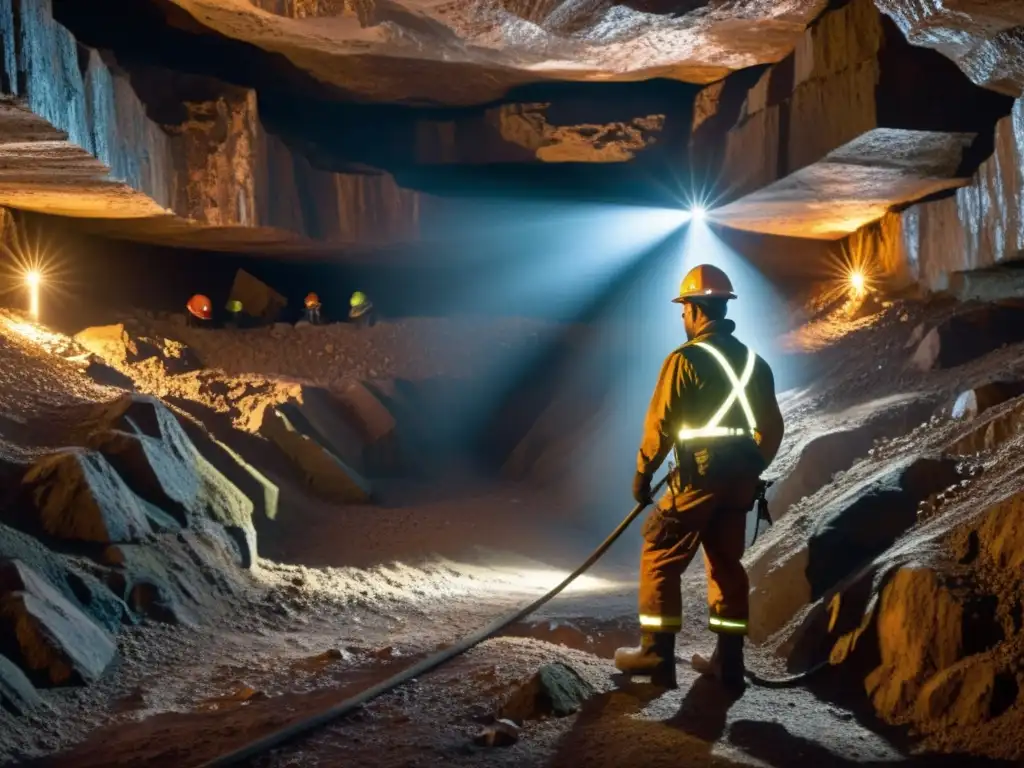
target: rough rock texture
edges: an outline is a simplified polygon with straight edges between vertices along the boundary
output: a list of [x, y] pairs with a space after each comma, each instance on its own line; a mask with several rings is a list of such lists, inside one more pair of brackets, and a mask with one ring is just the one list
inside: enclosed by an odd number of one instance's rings
[[302, 473], [308, 486], [320, 495], [336, 501], [354, 503], [368, 503], [372, 492], [369, 483], [328, 449], [327, 440], [318, 434], [305, 420], [298, 409], [275, 408], [264, 411], [261, 433], [281, 449]]
[[736, 69], [777, 60], [788, 53], [804, 25], [825, 5], [817, 0], [744, 4], [738, 19], [733, 5], [704, 7], [704, 3], [685, 6], [618, 6], [610, 16], [606, 5], [505, 2], [496, 5], [462, 0], [449, 4], [369, 2], [339, 13], [333, 4], [324, 15], [275, 16], [254, 4], [213, 0], [173, 0], [187, 15], [162, 9], [170, 24], [210, 32], [253, 45], [266, 54], [281, 54], [290, 69], [281, 74], [298, 83], [368, 99], [455, 104], [483, 103], [501, 97], [511, 86], [547, 80], [634, 80], [658, 76], [698, 83], [711, 82]]
[[60, 685], [97, 679], [116, 655], [116, 646], [113, 638], [22, 561], [8, 560], [0, 564], [0, 643], [5, 655], [15, 659], [38, 684]]
[[974, 82], [1016, 96], [1024, 93], [1024, 36], [1020, 33], [1024, 22], [1024, 9], [1014, 0], [876, 0], [878, 7], [895, 21], [903, 32], [914, 44], [934, 48], [958, 63]]
[[[346, 242], [391, 240], [416, 235], [420, 194], [399, 188], [390, 175], [340, 174], [320, 171], [264, 130], [259, 117], [255, 92], [201, 79], [176, 81], [171, 73], [155, 73], [155, 88], [171, 89], [182, 100], [162, 124], [151, 117], [126, 74], [109, 55], [77, 46], [74, 36], [53, 20], [49, 0], [7, 1], [0, 5], [5, 55], [2, 61], [4, 89], [11, 98], [0, 109], [0, 151], [5, 171], [0, 177], [0, 204], [68, 216], [116, 219], [112, 232], [183, 244], [200, 237], [207, 248], [222, 244], [271, 248], [309, 238]], [[303, 210], [300, 201], [309, 197], [315, 210]]]
[[570, 667], [560, 663], [544, 665], [531, 679], [520, 684], [502, 705], [499, 712], [500, 717], [518, 723], [550, 717], [564, 717], [575, 713], [595, 692], [592, 686]]
[[996, 381], [986, 383], [960, 393], [955, 400], [950, 408], [950, 416], [955, 419], [973, 419], [993, 407], [1024, 394], [1024, 382], [1016, 381]]
[[35, 687], [22, 671], [6, 657], [0, 655], [0, 706], [17, 715], [24, 715], [41, 706], [43, 702]]
[[[956, 277], [958, 273], [1001, 265], [1019, 258], [1024, 249], [1024, 100], [1016, 100], [1009, 116], [999, 121], [996, 128], [994, 153], [983, 162], [969, 183], [947, 197], [917, 204], [891, 215], [893, 231], [871, 256], [881, 263], [891, 265], [893, 273], [901, 276], [904, 282], [916, 282], [931, 291], [950, 291], [972, 299], [973, 279]], [[1002, 290], [1015, 293], [1003, 283]], [[982, 276], [977, 282], [986, 282]]]
[[805, 33], [792, 55], [766, 70], [737, 105], [735, 96], [718, 101], [719, 113], [705, 120], [695, 135], [691, 152], [708, 177], [726, 180], [729, 203], [713, 211], [714, 220], [730, 226], [781, 235], [836, 239], [880, 218], [894, 204], [911, 201], [960, 184], [965, 154], [979, 132], [989, 135], [995, 121], [1010, 110], [1010, 100], [977, 90], [957, 68], [930, 51], [910, 46], [869, 0], [855, 0], [836, 11], [826, 14]]
[[173, 529], [177, 526], [174, 520], [133, 493], [101, 454], [78, 449], [45, 458], [32, 467], [22, 481], [25, 500], [30, 507], [32, 520], [45, 534], [66, 540], [107, 543], [137, 541], [152, 534], [154, 529]]
[[750, 633], [755, 642], [761, 642], [780, 629], [805, 605], [815, 602], [846, 578], [852, 576], [882, 553], [917, 522], [918, 504], [930, 496], [945, 490], [960, 480], [954, 460], [904, 459], [901, 466], [880, 468], [866, 478], [855, 491], [841, 497], [822, 510], [804, 544], [781, 542], [761, 552], [748, 569], [752, 586]]
[[110, 590], [90, 573], [43, 546], [38, 540], [8, 526], [0, 523], [0, 560], [17, 560], [25, 563], [59, 592], [61, 596], [87, 614], [108, 631], [116, 631], [125, 619], [125, 605]]
[[911, 364], [922, 370], [937, 368], [951, 368], [967, 363], [1004, 346], [1024, 340], [1024, 302], [985, 305], [951, 316], [925, 334], [911, 360]]
[[74, 341], [103, 360], [120, 368], [126, 365], [134, 364], [156, 358], [163, 371], [168, 374], [180, 373], [201, 367], [201, 363], [187, 346], [169, 339], [156, 339], [138, 336], [128, 332], [123, 323], [105, 326], [88, 328], [75, 335]]
[[[107, 547], [102, 554], [102, 563], [113, 567], [106, 579], [112, 590], [121, 597], [132, 611], [158, 621], [196, 625], [217, 614], [220, 601], [231, 598], [238, 590], [236, 580], [218, 575], [229, 571], [237, 559], [226, 542], [220, 543], [214, 538], [201, 539], [191, 532], [175, 536], [164, 535], [148, 545], [119, 544]], [[243, 567], [251, 567], [252, 563], [243, 563]]]

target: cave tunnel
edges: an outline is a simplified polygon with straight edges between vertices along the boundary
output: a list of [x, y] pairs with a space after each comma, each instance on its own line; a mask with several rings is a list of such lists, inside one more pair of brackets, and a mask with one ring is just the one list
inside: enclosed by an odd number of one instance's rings
[[[0, 766], [329, 765], [571, 768], [577, 766], [1020, 765], [1024, 727], [1021, 538], [1024, 414], [1024, 71], [1019, 64], [1024, 18], [1014, 0], [958, 5], [894, 0], [576, 3], [462, 0], [20, 0], [0, 5]], [[684, 276], [703, 263], [726, 272], [693, 290], [734, 294], [701, 356], [685, 343], [700, 302], [676, 303]], [[678, 477], [653, 511], [643, 498], [643, 468]], [[668, 404], [648, 418], [661, 370]], [[641, 444], [666, 456], [656, 469], [639, 452]], [[785, 430], [774, 449], [775, 403]]]

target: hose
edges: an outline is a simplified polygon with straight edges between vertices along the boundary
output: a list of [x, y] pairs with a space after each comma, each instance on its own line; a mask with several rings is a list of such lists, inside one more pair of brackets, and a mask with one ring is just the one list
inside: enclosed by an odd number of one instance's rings
[[[648, 503], [638, 503], [615, 529], [582, 564], [546, 594], [512, 613], [497, 619], [488, 625], [465, 637], [455, 644], [427, 658], [375, 685], [317, 714], [292, 724], [228, 753], [201, 764], [198, 768], [223, 768], [260, 755], [288, 741], [318, 728], [355, 711], [378, 697], [411, 680], [433, 670], [500, 632], [508, 626], [526, 617], [550, 601], [601, 558], [630, 525], [647, 507]], [[667, 474], [651, 489], [652, 496], [663, 487], [668, 479]]]
[[[525, 618], [550, 601], [597, 562], [646, 508], [649, 503], [638, 503], [607, 538], [599, 545], [585, 561], [550, 591], [527, 605], [470, 634], [451, 646], [399, 672], [385, 680], [319, 713], [289, 725], [237, 749], [201, 764], [196, 768], [224, 768], [261, 755], [289, 741], [354, 712], [378, 697], [414, 679], [435, 669], [495, 635], [510, 625]], [[825, 663], [797, 675], [776, 680], [762, 678], [745, 669], [745, 675], [756, 685], [769, 688], [782, 688], [798, 684], [829, 665]], [[667, 474], [651, 489], [652, 496], [663, 487], [668, 479]]]

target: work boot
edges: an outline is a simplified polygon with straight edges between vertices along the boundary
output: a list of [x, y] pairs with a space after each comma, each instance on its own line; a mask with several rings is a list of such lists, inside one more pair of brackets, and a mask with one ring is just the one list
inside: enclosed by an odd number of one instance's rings
[[744, 636], [740, 635], [718, 634], [716, 648], [711, 657], [705, 657], [699, 654], [694, 654], [691, 661], [692, 666], [700, 675], [713, 677], [721, 682], [723, 686], [729, 689], [742, 691], [745, 687], [743, 650]]
[[675, 633], [660, 633], [641, 632], [641, 645], [637, 648], [619, 648], [615, 654], [615, 665], [618, 670], [630, 676], [649, 676], [653, 685], [673, 689], [677, 687], [676, 678]]

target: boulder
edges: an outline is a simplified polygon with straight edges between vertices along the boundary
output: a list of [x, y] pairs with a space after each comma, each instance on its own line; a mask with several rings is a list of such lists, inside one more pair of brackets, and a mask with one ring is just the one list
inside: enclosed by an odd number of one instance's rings
[[67, 600], [78, 607], [107, 630], [113, 632], [119, 628], [127, 615], [125, 605], [108, 588], [92, 575], [77, 568], [68, 559], [49, 550], [36, 539], [0, 523], [0, 561], [17, 560], [26, 563], [34, 572], [39, 574]]
[[229, 300], [237, 300], [242, 303], [243, 313], [267, 323], [272, 323], [276, 322], [281, 312], [287, 305], [285, 297], [243, 269], [239, 269], [236, 273], [229, 296]]
[[925, 732], [946, 730], [951, 728], [976, 726], [1000, 715], [1015, 702], [1019, 691], [1017, 681], [1012, 673], [1000, 672], [996, 661], [986, 656], [971, 656], [935, 674], [922, 687], [915, 703], [913, 717], [916, 725]]
[[576, 713], [581, 707], [595, 692], [592, 686], [571, 668], [561, 663], [553, 663], [542, 666], [536, 674], [516, 687], [500, 709], [499, 717], [519, 723], [551, 717], [563, 717]]
[[4, 656], [0, 655], [0, 707], [16, 715], [24, 715], [43, 705], [43, 701], [35, 687], [22, 671], [12, 662]]
[[822, 512], [815, 530], [808, 542], [809, 557], [806, 572], [815, 599], [859, 567], [881, 554], [917, 522], [917, 504], [931, 495], [945, 490], [960, 481], [956, 460], [920, 458], [890, 473], [860, 490], [857, 498]]
[[1020, 525], [1024, 517], [1024, 491], [1014, 491], [982, 511], [971, 524], [963, 527], [958, 533], [957, 548], [959, 562], [967, 564], [979, 561], [995, 568], [997, 573], [1006, 574], [1010, 579], [1015, 574], [1020, 574], [1024, 568], [1024, 525]]
[[42, 458], [32, 466], [22, 480], [23, 499], [32, 523], [50, 536], [67, 540], [105, 543], [138, 541], [152, 534], [154, 530], [174, 530], [179, 526], [172, 518], [144, 501], [131, 491], [111, 465], [98, 453], [82, 449], [73, 449]]
[[163, 535], [152, 545], [117, 544], [107, 547], [102, 554], [102, 562], [111, 567], [107, 579], [109, 586], [137, 614], [162, 622], [195, 626], [219, 612], [219, 605], [233, 596], [239, 583], [230, 576], [231, 559], [215, 539], [191, 532], [182, 536]]
[[107, 407], [98, 427], [87, 438], [88, 446], [103, 455], [132, 490], [144, 500], [173, 516], [179, 523], [192, 527], [210, 521], [220, 524], [244, 549], [242, 561], [252, 563], [256, 558], [256, 535], [252, 523], [253, 503], [203, 456], [192, 443], [173, 414], [157, 398], [129, 395]]
[[[887, 465], [866, 473], [861, 484], [849, 492], [829, 498], [826, 490], [823, 506], [814, 512], [814, 522], [796, 518], [787, 525], [785, 517], [770, 545], [759, 551], [758, 557], [747, 566], [753, 590], [751, 602], [750, 633], [754, 642], [762, 642], [785, 625], [802, 607], [819, 599], [842, 581], [870, 563], [916, 523], [918, 503], [960, 481], [955, 460], [917, 457], [903, 460], [895, 466]], [[778, 535], [788, 529], [788, 535]]]
[[922, 371], [951, 368], [963, 365], [1009, 344], [1024, 341], [1024, 303], [1007, 301], [980, 306], [948, 318], [930, 330], [920, 342], [911, 360], [911, 365]]
[[266, 408], [260, 433], [279, 447], [282, 451], [302, 473], [308, 486], [317, 493], [329, 499], [349, 503], [368, 503], [371, 499], [371, 489], [369, 483], [324, 446], [324, 438], [317, 439], [316, 433], [294, 408], [287, 415], [281, 408]]
[[962, 392], [958, 395], [950, 409], [951, 418], [969, 420], [975, 418], [985, 411], [995, 406], [1024, 394], [1024, 382], [1016, 381], [994, 381]]
[[298, 411], [301, 415], [323, 440], [325, 447], [346, 464], [361, 473], [365, 471], [364, 461], [365, 445], [362, 437], [357, 429], [350, 424], [348, 415], [343, 409], [343, 405], [327, 390], [322, 388], [303, 386], [296, 402], [287, 404], [283, 409], [286, 414], [293, 409]]
[[0, 565], [0, 651], [17, 662], [37, 684], [62, 685], [93, 681], [99, 678], [116, 655], [116, 645], [113, 637], [99, 626], [41, 576], [19, 560], [5, 560]]
[[848, 469], [858, 459], [867, 455], [877, 440], [908, 432], [930, 414], [932, 406], [929, 400], [905, 398], [894, 403], [894, 397], [868, 402], [832, 415], [830, 419], [841, 424], [826, 433], [815, 436], [804, 445], [795, 467], [773, 485], [768, 494], [773, 520], [777, 520], [786, 514], [791, 506], [829, 483], [834, 474]]
[[90, 352], [116, 368], [139, 363], [154, 359], [158, 360], [163, 367], [164, 373], [172, 375], [200, 368], [201, 364], [191, 349], [180, 342], [173, 340], [142, 337], [129, 332], [123, 323], [104, 326], [90, 327], [75, 335], [74, 340]]
[[990, 601], [977, 602], [964, 588], [929, 567], [906, 566], [895, 571], [882, 591], [877, 610], [876, 629], [879, 664], [865, 679], [865, 686], [878, 714], [888, 722], [901, 722], [914, 715], [928, 712], [931, 708], [948, 711], [962, 694], [973, 707], [979, 703], [976, 693], [955, 685], [960, 673], [954, 671], [937, 680], [932, 688], [925, 685], [936, 675], [951, 668], [967, 656], [985, 651], [997, 644], [1004, 637], [996, 622]]
[[357, 428], [363, 440], [363, 464], [369, 476], [398, 474], [404, 466], [397, 420], [367, 385], [357, 379], [346, 379], [332, 393], [340, 402], [351, 423]]
[[1015, 402], [1005, 409], [983, 413], [975, 420], [971, 429], [949, 445], [946, 450], [952, 455], [969, 455], [981, 452], [994, 450], [1018, 435], [1024, 426], [1024, 402]]
[[216, 438], [209, 430], [209, 425], [183, 414], [176, 414], [179, 423], [191, 442], [208, 462], [249, 499], [253, 502], [255, 514], [261, 514], [270, 519], [276, 518], [279, 495], [279, 488], [236, 451]]

